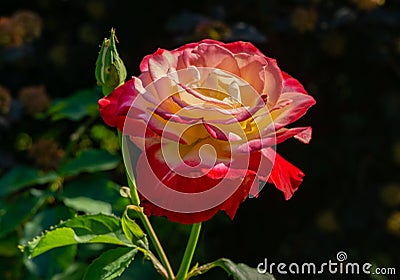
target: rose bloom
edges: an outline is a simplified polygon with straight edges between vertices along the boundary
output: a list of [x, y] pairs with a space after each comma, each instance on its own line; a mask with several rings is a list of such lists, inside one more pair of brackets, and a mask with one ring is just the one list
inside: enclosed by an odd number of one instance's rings
[[[251, 195], [258, 196], [258, 181], [272, 183], [289, 199], [298, 188], [304, 176], [303, 172], [276, 153], [274, 146], [293, 137], [307, 144], [311, 138], [311, 127], [285, 128], [299, 118], [316, 102], [298, 81], [280, 69], [275, 60], [267, 57], [249, 42], [224, 43], [211, 40], [204, 40], [199, 42], [187, 44], [172, 51], [161, 49], [143, 59], [140, 65], [141, 75], [133, 78], [99, 101], [100, 111], [103, 119], [108, 125], [118, 127], [141, 151], [136, 167], [137, 186], [145, 213], [149, 215], [165, 216], [172, 221], [189, 224], [208, 220], [221, 210], [233, 218], [241, 202]], [[218, 189], [215, 193], [204, 200], [165, 195], [165, 188], [186, 194], [199, 194]]]

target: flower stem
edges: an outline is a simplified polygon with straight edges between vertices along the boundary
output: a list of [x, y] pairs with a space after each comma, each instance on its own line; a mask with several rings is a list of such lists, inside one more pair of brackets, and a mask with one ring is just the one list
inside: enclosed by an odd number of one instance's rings
[[126, 171], [126, 176], [129, 188], [130, 188], [131, 193], [130, 199], [132, 204], [138, 206], [140, 206], [140, 200], [136, 187], [135, 183], [132, 181], [127, 172]]
[[[137, 212], [142, 223], [159, 257], [161, 262], [167, 271], [168, 277], [171, 280], [175, 278], [173, 271], [166, 254], [147, 216], [141, 211]], [[130, 200], [133, 205], [140, 206], [140, 201], [138, 193], [135, 184], [131, 179], [126, 171], [126, 176], [128, 184], [130, 188], [131, 192]], [[122, 139], [122, 132], [118, 131], [119, 140], [121, 145]]]
[[[149, 236], [154, 247], [159, 257], [161, 262], [165, 268], [167, 272], [168, 276], [168, 279], [174, 279], [174, 274], [171, 266], [164, 250], [147, 216], [141, 211], [137, 212], [142, 223], [145, 229], [145, 230]], [[139, 206], [140, 201], [138, 195], [137, 190], [130, 178], [127, 176], [128, 183], [131, 189], [131, 203], [134, 205]]]
[[191, 231], [188, 243], [186, 247], [184, 255], [177, 275], [176, 280], [185, 280], [187, 276], [190, 266], [197, 244], [201, 229], [201, 223], [197, 223], [192, 225]]
[[143, 213], [141, 215], [140, 213], [140, 218], [144, 226], [146, 231], [149, 235], [153, 245], [162, 263], [167, 271], [168, 275], [168, 279], [172, 280], [173, 279], [175, 278], [173, 271], [168, 259], [154, 230], [147, 216]]

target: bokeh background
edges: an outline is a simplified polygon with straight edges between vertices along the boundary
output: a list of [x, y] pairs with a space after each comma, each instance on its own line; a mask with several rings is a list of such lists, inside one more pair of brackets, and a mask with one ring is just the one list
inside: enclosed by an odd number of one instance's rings
[[[95, 83], [94, 67], [100, 44], [111, 28], [116, 27], [119, 43], [118, 48], [130, 75], [138, 75], [141, 58], [159, 48], [173, 49], [183, 43], [209, 38], [225, 41], [243, 40], [252, 42], [268, 56], [276, 58], [280, 67], [301, 81], [318, 102], [297, 124], [313, 126], [313, 139], [308, 146], [292, 140], [279, 145], [278, 152], [305, 172], [304, 182], [290, 201], [285, 201], [282, 194], [271, 185], [266, 186], [258, 199], [249, 199], [243, 203], [233, 222], [222, 213], [205, 223], [195, 259], [202, 263], [225, 257], [254, 267], [265, 258], [270, 262], [325, 262], [336, 259], [336, 252], [345, 251], [350, 262], [369, 262], [379, 267], [394, 267], [400, 273], [400, 91], [400, 2], [396, 0], [325, 0], [156, 1], [66, 0], [0, 0], [0, 279], [81, 279], [85, 267], [107, 247], [90, 246], [54, 251], [33, 260], [25, 260], [16, 246], [62, 220], [77, 214], [105, 211], [120, 214], [127, 202], [119, 196], [118, 188], [125, 183], [115, 131], [104, 126], [97, 112], [97, 99], [102, 96]], [[154, 218], [153, 222], [175, 267], [179, 265], [189, 227], [170, 223], [162, 218]], [[119, 279], [158, 279], [149, 266], [141, 265], [140, 257]], [[276, 274], [277, 279], [357, 279], [352, 275], [294, 276]], [[198, 279], [229, 279], [219, 269]], [[394, 276], [364, 275], [359, 279], [398, 279]], [[88, 169], [96, 160], [105, 163]]]

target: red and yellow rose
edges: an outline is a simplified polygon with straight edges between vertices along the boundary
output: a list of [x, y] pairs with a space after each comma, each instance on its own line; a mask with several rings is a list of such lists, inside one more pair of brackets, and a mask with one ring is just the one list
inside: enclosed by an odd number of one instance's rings
[[[280, 156], [275, 150], [276, 145], [293, 137], [307, 144], [311, 138], [311, 127], [286, 127], [300, 118], [316, 102], [298, 81], [280, 69], [275, 60], [267, 57], [250, 43], [242, 42], [224, 43], [211, 40], [205, 40], [195, 43], [191, 43], [171, 51], [160, 49], [143, 59], [140, 66], [141, 74], [133, 78], [99, 101], [101, 115], [108, 125], [117, 127], [125, 136], [125, 165], [135, 167], [137, 186], [145, 213], [149, 215], [165, 216], [170, 220], [182, 223], [195, 223], [208, 220], [221, 209], [233, 218], [240, 203], [250, 195], [257, 196], [259, 181], [273, 183], [289, 199], [302, 182], [303, 172]], [[133, 161], [132, 143], [141, 150], [137, 160]]]

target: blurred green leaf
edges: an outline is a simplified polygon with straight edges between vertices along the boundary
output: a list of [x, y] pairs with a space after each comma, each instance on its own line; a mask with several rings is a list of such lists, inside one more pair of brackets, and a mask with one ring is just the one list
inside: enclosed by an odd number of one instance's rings
[[59, 206], [54, 206], [41, 209], [32, 217], [32, 219], [25, 223], [24, 226], [22, 239], [18, 242], [21, 243], [26, 242], [32, 239], [36, 236], [40, 234], [44, 231], [49, 229], [55, 224], [59, 223], [60, 221], [69, 219], [74, 216], [74, 211], [63, 205], [57, 205]]
[[267, 273], [263, 274], [259, 273], [256, 269], [250, 267], [242, 263], [236, 264], [230, 260], [225, 258], [221, 258], [211, 263], [205, 264], [190, 272], [190, 277], [203, 274], [212, 268], [216, 267], [220, 267], [223, 269], [231, 276], [236, 280], [246, 280], [250, 279], [255, 280], [275, 280], [275, 277], [272, 275]]
[[[42, 279], [49, 279], [53, 275], [61, 272], [70, 267], [75, 258], [77, 251], [77, 245], [73, 245], [55, 249], [47, 254], [44, 254], [34, 259], [25, 259], [24, 262], [29, 271], [32, 275], [36, 275]], [[46, 229], [48, 229], [53, 225], [59, 222], [60, 220], [71, 218], [74, 212], [62, 204], [58, 206], [54, 206], [42, 209], [35, 214], [31, 220], [24, 224], [23, 232], [23, 236], [18, 243], [26, 242], [32, 239]]]
[[121, 248], [117, 248], [109, 250], [93, 261], [87, 269], [83, 279], [86, 280], [95, 280], [102, 279], [106, 280], [113, 279], [121, 275], [126, 268], [127, 268], [134, 258], [138, 250], [135, 248], [119, 247]]
[[85, 270], [87, 266], [87, 264], [83, 263], [73, 263], [63, 272], [55, 275], [50, 279], [53, 280], [80, 280], [82, 279], [85, 272]]
[[56, 248], [46, 254], [41, 255], [34, 259], [25, 259], [25, 265], [31, 273], [40, 277], [40, 279], [50, 279], [54, 275], [62, 272], [72, 265], [74, 260], [77, 253], [77, 245], [75, 244], [73, 245]]
[[79, 90], [69, 97], [55, 101], [51, 106], [47, 112], [51, 117], [54, 121], [62, 119], [67, 119], [75, 121], [78, 121], [87, 116], [96, 116], [98, 113], [98, 107], [97, 102], [102, 96], [98, 89], [86, 89], [84, 90]]
[[125, 235], [133, 244], [135, 244], [139, 241], [143, 242], [146, 248], [148, 248], [148, 241], [146, 237], [146, 235], [136, 222], [129, 217], [128, 214], [129, 206], [128, 206], [125, 211], [122, 217], [121, 222], [122, 228]]
[[104, 149], [112, 153], [115, 153], [120, 150], [120, 146], [118, 138], [116, 131], [111, 129], [105, 125], [101, 124], [97, 124], [92, 127], [90, 131], [90, 136], [100, 144], [100, 148]]
[[75, 239], [75, 233], [73, 229], [69, 228], [57, 228], [47, 232], [42, 235], [43, 236], [38, 237], [24, 246], [29, 250], [29, 257], [34, 257], [39, 255], [51, 249], [64, 246], [80, 243]]
[[16, 255], [19, 254], [17, 247], [18, 241], [18, 236], [14, 234], [10, 234], [3, 238], [0, 238], [0, 256], [11, 257]]
[[5, 196], [11, 193], [19, 190], [26, 187], [38, 184], [45, 184], [54, 181], [58, 178], [57, 174], [55, 172], [51, 172], [45, 173], [33, 168], [25, 166], [17, 166], [4, 175], [0, 180], [0, 196]]
[[95, 173], [97, 174], [84, 174], [64, 184], [62, 196], [64, 197], [73, 198], [84, 196], [92, 199], [106, 202], [112, 205], [113, 211], [120, 211], [121, 215], [123, 210], [125, 210], [125, 206], [129, 203], [129, 200], [120, 196], [120, 185], [105, 178], [104, 174]]
[[122, 232], [120, 219], [112, 215], [99, 214], [95, 215], [88, 215], [76, 217], [61, 223], [51, 230], [44, 233], [40, 236], [25, 244], [20, 246], [21, 251], [26, 252], [29, 257], [34, 257], [54, 248], [75, 244], [88, 243], [105, 243], [118, 245], [131, 246], [130, 242], [126, 238]]
[[0, 238], [15, 230], [17, 227], [30, 217], [35, 214], [37, 210], [41, 207], [46, 200], [48, 195], [32, 195], [26, 194], [20, 196], [14, 201], [11, 203], [4, 203], [4, 213], [0, 217]]
[[80, 173], [85, 172], [93, 173], [93, 172], [109, 170], [113, 169], [117, 166], [120, 161], [120, 156], [113, 155], [106, 151], [102, 150], [89, 149], [84, 151], [83, 151], [75, 158], [67, 162], [59, 168], [59, 172], [64, 176], [71, 175], [76, 175]]
[[228, 259], [222, 258], [217, 261], [217, 265], [224, 269], [229, 275], [232, 275], [235, 280], [245, 280], [249, 279], [256, 280], [271, 280], [276, 279], [270, 274], [261, 274], [255, 269], [250, 267], [245, 264], [241, 263], [237, 264], [233, 263], [232, 261]]
[[100, 200], [95, 200], [88, 197], [81, 196], [81, 197], [70, 198], [66, 197], [62, 198], [65, 205], [77, 211], [81, 211], [86, 213], [89, 214], [95, 214], [99, 213], [110, 214], [112, 213], [112, 208], [111, 204]]
[[154, 268], [151, 262], [143, 262], [143, 258], [135, 258], [133, 261], [120, 277], [118, 279], [122, 280], [141, 279], [149, 279], [156, 280], [165, 279], [165, 277], [164, 277], [158, 273], [157, 272]]

